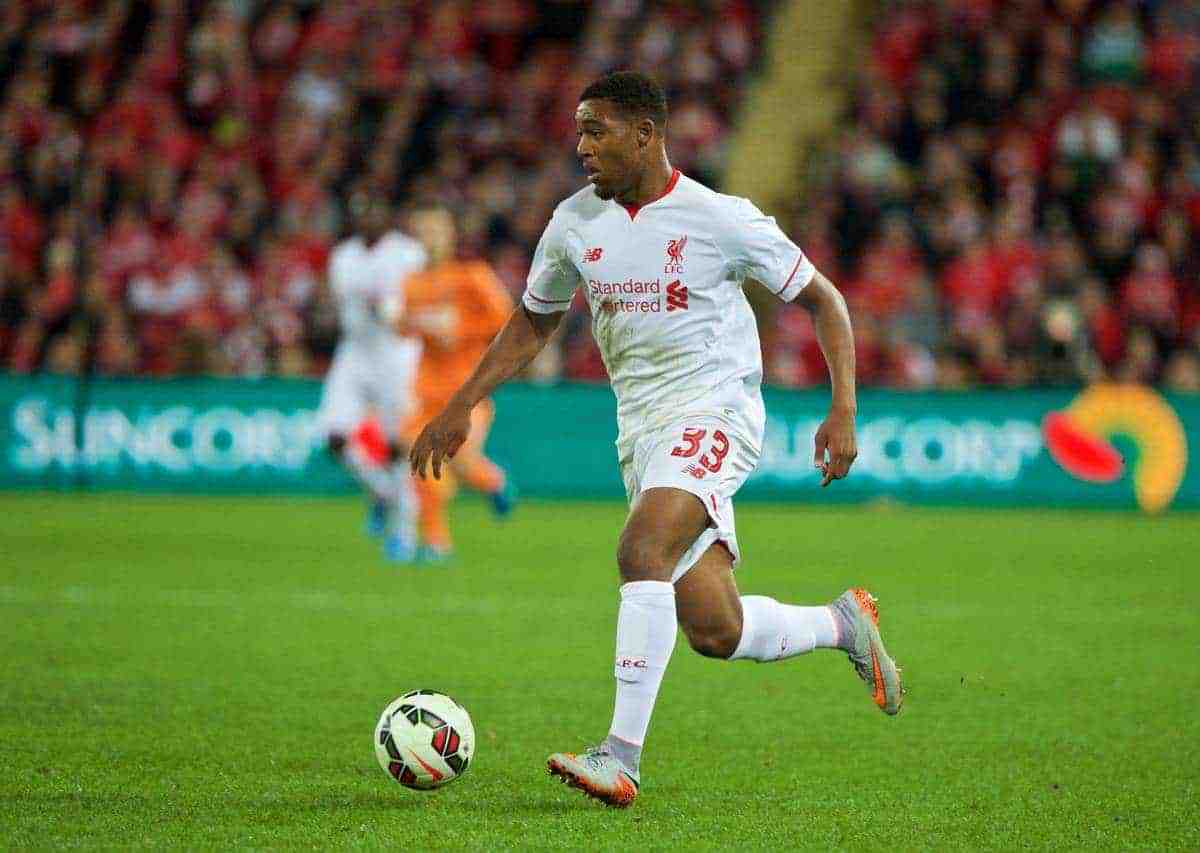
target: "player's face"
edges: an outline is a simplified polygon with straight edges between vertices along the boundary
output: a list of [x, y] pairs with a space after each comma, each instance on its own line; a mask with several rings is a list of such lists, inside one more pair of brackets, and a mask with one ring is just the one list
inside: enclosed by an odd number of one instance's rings
[[391, 212], [386, 202], [379, 199], [373, 199], [363, 204], [357, 215], [356, 230], [370, 242], [375, 241], [385, 233], [390, 226]]
[[589, 99], [580, 103], [575, 116], [578, 136], [577, 153], [590, 182], [599, 197], [605, 200], [620, 196], [634, 189], [644, 168], [648, 143], [653, 133], [652, 124], [627, 117], [613, 104], [603, 99]]
[[440, 208], [415, 211], [410, 220], [409, 226], [413, 235], [424, 247], [432, 263], [440, 263], [451, 258], [455, 252], [456, 230], [454, 218], [450, 211]]

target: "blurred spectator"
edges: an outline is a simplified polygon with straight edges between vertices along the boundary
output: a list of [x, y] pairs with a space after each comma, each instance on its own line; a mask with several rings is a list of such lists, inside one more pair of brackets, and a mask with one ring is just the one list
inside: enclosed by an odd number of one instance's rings
[[1200, 355], [1193, 351], [1185, 350], [1179, 350], [1173, 355], [1166, 368], [1164, 378], [1165, 385], [1170, 390], [1178, 392], [1200, 393]]
[[[817, 161], [816, 187], [824, 202], [808, 208], [792, 230], [799, 234], [836, 232], [842, 280], [858, 323], [867, 315], [880, 323], [890, 369], [863, 378], [902, 387], [1084, 382], [1107, 378], [1168, 382], [1180, 390], [1191, 387], [1200, 336], [1200, 109], [1200, 9], [1195, 4], [1122, 0], [949, 2], [890, 0], [875, 25], [874, 45], [840, 136]], [[904, 284], [925, 276], [935, 282], [938, 299], [928, 310], [941, 320], [942, 336], [931, 341], [915, 338], [904, 305]], [[911, 253], [882, 252], [906, 227], [914, 234]], [[771, 378], [798, 384], [824, 381], [820, 374], [791, 370]], [[912, 352], [918, 341], [929, 347], [931, 370]], [[778, 318], [779, 330], [794, 327], [789, 307]], [[765, 338], [781, 349], [786, 335], [769, 331]]]
[[[672, 97], [672, 159], [692, 176], [719, 188], [731, 125], [758, 57], [773, 0], [541, 2], [537, 0], [355, 0], [351, 2], [184, 0], [18, 0], [0, 7], [0, 364], [14, 371], [93, 369], [101, 373], [315, 374], [324, 371], [337, 330], [324, 278], [327, 255], [361, 194], [385, 195], [397, 209], [430, 197], [460, 214], [463, 254], [485, 256], [514, 294], [521, 290], [532, 250], [555, 203], [582, 185], [573, 150], [575, 97], [591, 78], [615, 67], [640, 67], [659, 75]], [[1200, 344], [1200, 8], [1188, 3], [1120, 0], [884, 0], [848, 113], [813, 167], [808, 195], [785, 224], [817, 265], [843, 287], [855, 316], [861, 382], [902, 387], [1006, 386], [1128, 378], [1194, 389]], [[827, 381], [815, 333], [803, 310], [786, 305], [763, 335], [768, 380], [795, 386]], [[538, 378], [604, 379], [580, 299], [537, 369]]]
[[[520, 291], [533, 247], [555, 203], [583, 184], [574, 153], [574, 99], [590, 79], [609, 69], [632, 65], [654, 69], [673, 98], [676, 159], [701, 180], [719, 181], [725, 140], [756, 50], [767, 0], [546, 3], [533, 0], [357, 0], [347, 3], [94, 0], [17, 0], [0, 11], [0, 363], [17, 370], [79, 370], [81, 358], [108, 374], [193, 372], [310, 374], [323, 371], [334, 332], [324, 281], [325, 259], [355, 193], [384, 194], [398, 207], [426, 196], [457, 206], [464, 222], [464, 252], [489, 256], [511, 289]], [[563, 342], [571, 374], [604, 377], [583, 322], [575, 321]], [[542, 359], [542, 369], [561, 370], [562, 359]]]

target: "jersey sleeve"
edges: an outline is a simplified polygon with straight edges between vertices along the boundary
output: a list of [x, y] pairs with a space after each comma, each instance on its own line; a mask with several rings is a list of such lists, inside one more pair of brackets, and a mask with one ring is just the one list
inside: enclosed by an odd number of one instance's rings
[[534, 313], [547, 314], [566, 311], [582, 278], [567, 253], [567, 230], [562, 214], [556, 211], [545, 229], [535, 251], [522, 301], [525, 307]]
[[791, 302], [811, 280], [816, 271], [801, 249], [792, 242], [778, 226], [775, 219], [762, 213], [754, 204], [745, 199], [737, 199], [732, 211], [733, 223], [725, 237], [725, 250], [730, 261], [742, 277], [757, 280], [783, 302]]

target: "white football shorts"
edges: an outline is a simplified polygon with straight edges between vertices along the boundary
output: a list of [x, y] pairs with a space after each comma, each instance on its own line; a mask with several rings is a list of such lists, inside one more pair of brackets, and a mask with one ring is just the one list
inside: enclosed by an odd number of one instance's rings
[[414, 385], [420, 357], [420, 343], [413, 341], [394, 339], [369, 344], [347, 341], [340, 342], [324, 382], [317, 422], [323, 435], [350, 435], [369, 414], [376, 413], [389, 440], [398, 439], [403, 423], [414, 409]]
[[676, 488], [693, 494], [702, 501], [709, 515], [710, 525], [684, 554], [673, 571], [670, 582], [675, 582], [685, 575], [714, 543], [720, 542], [731, 552], [735, 568], [741, 558], [736, 536], [733, 497], [756, 467], [761, 451], [723, 421], [701, 417], [682, 421], [674, 425], [650, 431], [635, 440], [633, 453], [621, 462], [621, 471], [630, 505], [646, 489], [662, 487]]

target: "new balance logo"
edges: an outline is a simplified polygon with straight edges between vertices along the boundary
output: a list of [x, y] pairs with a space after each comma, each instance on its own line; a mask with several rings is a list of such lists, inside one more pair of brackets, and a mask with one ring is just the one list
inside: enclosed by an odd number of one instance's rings
[[669, 274], [678, 274], [683, 272], [683, 253], [688, 239], [685, 235], [679, 238], [669, 241], [666, 248], [666, 252], [668, 260], [663, 272]]
[[707, 472], [705, 469], [694, 464], [690, 464], [683, 470], [697, 479], [703, 479]]
[[670, 312], [677, 310], [688, 310], [688, 288], [681, 284], [680, 280], [671, 281], [666, 287], [667, 299], [667, 311]]
[[603, 250], [601, 247], [594, 247], [586, 250], [583, 254], [583, 261], [586, 263], [592, 263], [600, 260]]

